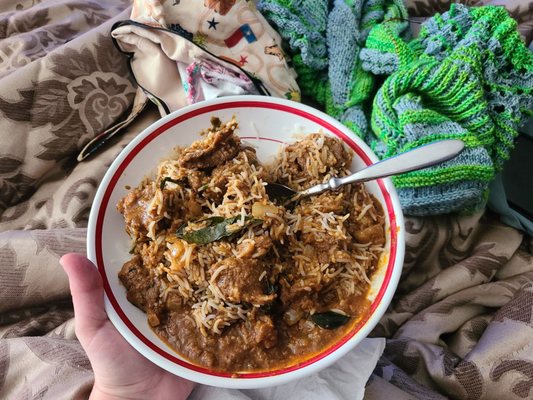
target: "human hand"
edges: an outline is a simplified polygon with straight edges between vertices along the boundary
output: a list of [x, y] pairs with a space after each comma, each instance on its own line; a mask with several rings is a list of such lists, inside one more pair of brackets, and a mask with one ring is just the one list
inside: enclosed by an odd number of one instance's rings
[[160, 368], [145, 358], [128, 344], [108, 319], [104, 309], [104, 295], [101, 277], [94, 265], [86, 258], [79, 254], [72, 253], [64, 255], [59, 261], [68, 276], [74, 306], [76, 335], [87, 354], [93, 369], [95, 377], [95, 382], [89, 399], [185, 399], [193, 389], [194, 383], [178, 377]]

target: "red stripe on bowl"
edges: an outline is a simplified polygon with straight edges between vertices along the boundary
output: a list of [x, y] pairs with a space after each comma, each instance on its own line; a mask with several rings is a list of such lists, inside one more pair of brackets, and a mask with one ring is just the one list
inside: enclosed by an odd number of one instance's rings
[[[115, 171], [103, 196], [97, 218], [95, 234], [95, 245], [97, 266], [102, 276], [105, 291], [112, 306], [128, 329], [151, 350], [170, 361], [188, 369], [205, 374], [218, 377], [235, 378], [236, 374], [224, 373], [210, 370], [185, 361], [169, 354], [155, 345], [138, 330], [121, 309], [112, 291], [106, 274], [103, 257], [102, 240], [102, 232], [105, 215], [111, 195], [120, 177], [128, 165], [143, 148], [155, 138], [173, 126], [192, 117], [229, 108], [259, 108], [274, 109], [296, 115], [314, 122], [340, 138], [368, 165], [372, 163], [367, 154], [346, 134], [331, 124], [308, 112], [285, 105], [259, 101], [238, 101], [221, 104], [216, 104], [190, 111], [166, 123], [151, 133], [132, 149]], [[392, 201], [383, 181], [379, 179], [377, 183], [383, 195], [390, 222], [391, 239], [389, 260], [383, 283], [366, 316], [344, 337], [337, 343], [309, 359], [301, 363], [284, 368], [266, 372], [255, 372], [238, 374], [237, 378], [264, 378], [283, 374], [303, 368], [325, 357], [334, 352], [352, 338], [366, 323], [378, 306], [385, 293], [390, 281], [396, 257], [397, 235], [397, 224]], [[275, 139], [265, 138], [260, 139], [269, 140], [284, 143]], [[250, 139], [259, 139], [256, 137], [246, 137]]]

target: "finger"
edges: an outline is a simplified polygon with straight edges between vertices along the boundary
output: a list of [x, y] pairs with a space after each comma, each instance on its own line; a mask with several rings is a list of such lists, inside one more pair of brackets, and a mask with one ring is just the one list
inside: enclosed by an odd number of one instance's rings
[[70, 253], [65, 255], [60, 259], [60, 263], [68, 275], [75, 315], [76, 332], [79, 340], [83, 343], [89, 343], [96, 332], [104, 325], [107, 320], [107, 316], [104, 309], [104, 301], [102, 281], [99, 273], [93, 263], [81, 254]]

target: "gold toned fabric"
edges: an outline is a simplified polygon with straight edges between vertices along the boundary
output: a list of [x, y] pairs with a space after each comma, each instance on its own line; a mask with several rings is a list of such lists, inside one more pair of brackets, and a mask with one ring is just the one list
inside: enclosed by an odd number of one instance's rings
[[367, 399], [384, 398], [391, 385], [401, 389], [408, 398], [433, 399], [442, 396], [463, 399], [523, 399], [532, 397], [533, 348], [530, 341], [533, 336], [533, 240], [514, 229], [503, 225], [488, 215], [471, 217], [409, 218], [406, 223], [407, 243], [403, 277], [391, 306], [372, 334], [387, 338], [387, 346], [367, 389]]

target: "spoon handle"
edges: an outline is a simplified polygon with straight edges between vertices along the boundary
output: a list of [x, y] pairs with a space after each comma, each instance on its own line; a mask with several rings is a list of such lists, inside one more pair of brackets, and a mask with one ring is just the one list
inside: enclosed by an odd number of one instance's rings
[[428, 144], [400, 154], [371, 165], [355, 173], [345, 177], [334, 177], [324, 184], [313, 186], [302, 192], [303, 196], [317, 194], [325, 190], [336, 189], [341, 186], [349, 183], [364, 182], [370, 180], [396, 175], [428, 167], [448, 160], [458, 155], [464, 149], [464, 145], [463, 141], [454, 139], [447, 139]]

